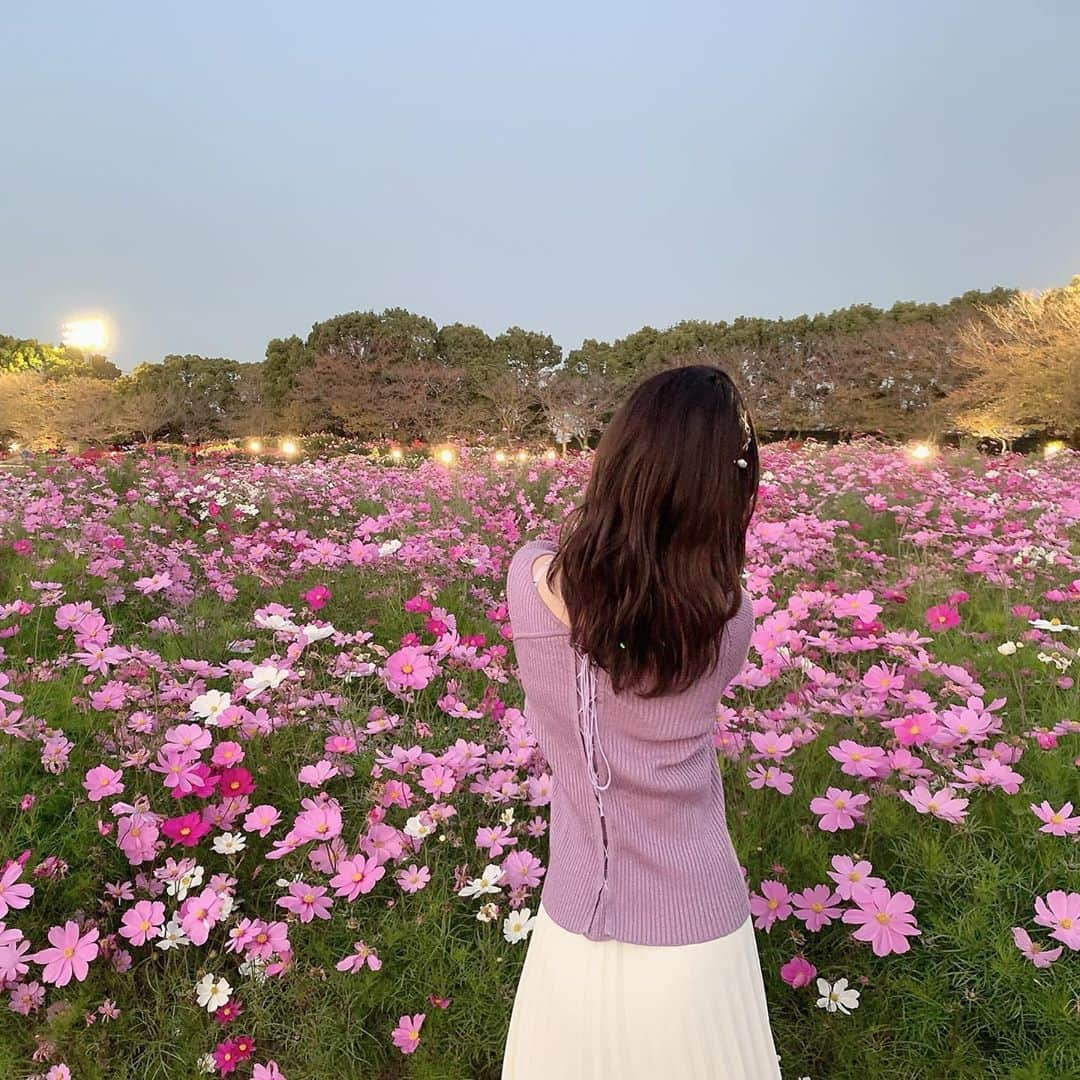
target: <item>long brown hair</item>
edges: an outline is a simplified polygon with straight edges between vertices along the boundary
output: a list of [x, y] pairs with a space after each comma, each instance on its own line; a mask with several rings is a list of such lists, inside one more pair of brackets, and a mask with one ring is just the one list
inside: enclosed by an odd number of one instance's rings
[[597, 446], [585, 495], [565, 518], [557, 551], [545, 574], [550, 589], [558, 573], [562, 597], [571, 625], [571, 643], [608, 673], [616, 694], [629, 687], [647, 698], [685, 690], [719, 662], [723, 629], [740, 607], [746, 531], [755, 508], [759, 478], [757, 442], [752, 420], [736, 386], [722, 368], [694, 363], [665, 370], [640, 383], [612, 417]]

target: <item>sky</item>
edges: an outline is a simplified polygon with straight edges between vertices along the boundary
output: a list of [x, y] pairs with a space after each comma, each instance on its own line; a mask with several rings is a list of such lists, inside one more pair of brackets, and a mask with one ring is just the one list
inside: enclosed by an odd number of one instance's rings
[[0, 333], [58, 341], [61, 323], [74, 316], [104, 315], [110, 325], [110, 356], [124, 369], [177, 352], [260, 360], [270, 337], [307, 334], [314, 322], [348, 311], [402, 306], [444, 323], [462, 321], [496, 334], [513, 324], [549, 333], [566, 349], [688, 319], [795, 316], [862, 303], [947, 299], [975, 287], [1045, 288], [1065, 283], [1080, 270], [1080, 11], [1072, 0], [729, 3], [723, 2], [367, 3], [358, 2], [54, 3], [5, 5], [0, 89]]

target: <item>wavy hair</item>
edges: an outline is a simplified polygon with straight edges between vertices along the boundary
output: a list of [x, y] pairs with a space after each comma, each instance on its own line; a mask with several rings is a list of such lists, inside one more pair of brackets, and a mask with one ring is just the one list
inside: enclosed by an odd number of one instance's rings
[[741, 607], [746, 532], [755, 508], [759, 478], [757, 441], [752, 419], [735, 384], [722, 368], [694, 363], [668, 369], [641, 382], [614, 414], [598, 443], [584, 497], [564, 519], [556, 553], [545, 574], [550, 589], [557, 575], [571, 627], [571, 644], [606, 671], [617, 694], [629, 688], [646, 698], [685, 690], [719, 663], [724, 627]]

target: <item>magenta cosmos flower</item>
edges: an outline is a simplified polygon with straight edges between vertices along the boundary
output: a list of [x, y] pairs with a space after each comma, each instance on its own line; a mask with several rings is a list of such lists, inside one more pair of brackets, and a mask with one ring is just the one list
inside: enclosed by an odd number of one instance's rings
[[44, 966], [42, 981], [61, 987], [67, 985], [73, 977], [80, 982], [86, 979], [90, 962], [97, 957], [99, 950], [97, 942], [100, 933], [96, 927], [81, 935], [78, 923], [69, 919], [63, 926], [53, 926], [48, 933], [48, 939], [52, 947], [41, 950], [27, 958]]
[[196, 846], [199, 840], [210, 831], [211, 826], [203, 820], [201, 815], [197, 810], [186, 815], [166, 820], [161, 827], [161, 831], [175, 843], [190, 847]]
[[428, 685], [434, 673], [434, 668], [430, 659], [426, 652], [414, 646], [406, 646], [396, 651], [387, 658], [386, 669], [389, 680], [401, 688], [412, 689], [422, 689]]
[[948, 629], [960, 623], [959, 613], [956, 608], [948, 604], [942, 604], [928, 608], [925, 613], [925, 621], [931, 629], [941, 630]]
[[817, 972], [816, 967], [800, 955], [796, 955], [780, 967], [780, 973], [783, 981], [793, 988], [797, 989], [810, 984]]
[[921, 934], [912, 915], [914, 900], [910, 895], [903, 892], [892, 893], [885, 887], [869, 888], [864, 886], [854, 888], [852, 898], [857, 907], [843, 912], [843, 922], [858, 925], [852, 936], [857, 940], [870, 942], [876, 956], [907, 952], [911, 946], [908, 937]]

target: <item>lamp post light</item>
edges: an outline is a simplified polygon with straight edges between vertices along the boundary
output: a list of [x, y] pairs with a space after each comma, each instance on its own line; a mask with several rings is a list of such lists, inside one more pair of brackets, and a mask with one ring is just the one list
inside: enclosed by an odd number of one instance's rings
[[1065, 443], [1060, 440], [1054, 440], [1049, 442], [1043, 447], [1043, 456], [1048, 459], [1061, 453], [1065, 448]]
[[298, 445], [293, 439], [285, 439], [281, 442], [280, 447], [282, 452], [285, 456], [290, 457], [295, 456], [298, 452]]

